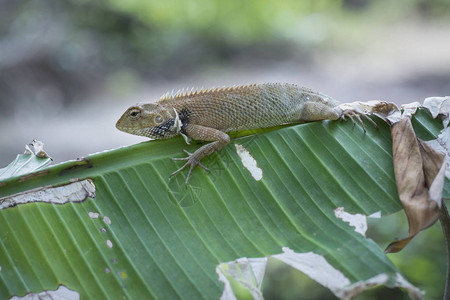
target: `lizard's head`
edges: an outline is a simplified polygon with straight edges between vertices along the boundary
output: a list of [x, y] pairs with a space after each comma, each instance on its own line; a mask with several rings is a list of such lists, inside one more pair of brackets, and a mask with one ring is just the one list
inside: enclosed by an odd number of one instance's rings
[[155, 139], [163, 139], [173, 137], [179, 133], [175, 125], [175, 111], [171, 112], [166, 108], [158, 104], [151, 103], [149, 104], [138, 104], [127, 109], [126, 111], [116, 123], [116, 128], [122, 131], [135, 135], [144, 136]]

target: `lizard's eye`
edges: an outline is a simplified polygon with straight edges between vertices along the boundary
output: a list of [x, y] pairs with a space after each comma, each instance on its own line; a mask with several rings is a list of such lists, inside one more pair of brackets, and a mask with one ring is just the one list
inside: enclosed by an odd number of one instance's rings
[[133, 119], [136, 119], [140, 114], [140, 110], [138, 109], [134, 109], [129, 112], [129, 116]]
[[154, 118], [155, 123], [157, 123], [158, 124], [163, 122], [163, 118], [159, 115]]

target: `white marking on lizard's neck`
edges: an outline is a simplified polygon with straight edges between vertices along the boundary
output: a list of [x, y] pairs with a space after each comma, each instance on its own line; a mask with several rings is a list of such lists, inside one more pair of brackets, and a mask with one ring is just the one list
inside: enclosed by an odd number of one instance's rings
[[175, 115], [174, 126], [177, 134], [180, 134], [184, 139], [187, 144], [190, 144], [190, 139], [188, 136], [181, 132], [181, 129], [183, 125], [175, 108], [174, 109]]

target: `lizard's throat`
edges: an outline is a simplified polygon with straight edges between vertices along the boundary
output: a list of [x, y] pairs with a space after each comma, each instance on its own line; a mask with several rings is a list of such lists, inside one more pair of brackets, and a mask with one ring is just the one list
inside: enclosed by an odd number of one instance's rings
[[174, 119], [170, 119], [157, 126], [149, 128], [148, 128], [142, 130], [146, 131], [143, 135], [156, 139], [165, 139], [173, 137], [179, 134], [180, 133], [176, 126], [173, 125], [175, 125], [175, 121]]

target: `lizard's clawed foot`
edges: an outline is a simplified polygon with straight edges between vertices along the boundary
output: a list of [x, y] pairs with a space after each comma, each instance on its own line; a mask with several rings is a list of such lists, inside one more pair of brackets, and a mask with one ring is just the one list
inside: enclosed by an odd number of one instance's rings
[[368, 120], [376, 129], [378, 129], [378, 125], [369, 117], [366, 114], [355, 109], [347, 109], [349, 110], [344, 110], [341, 115], [341, 118], [345, 120], [347, 116], [349, 118], [350, 118], [353, 123], [353, 125], [354, 127], [356, 123], [354, 119], [355, 117], [361, 126], [364, 132], [365, 133], [366, 133], [366, 129], [362, 119], [361, 120], [361, 116]]
[[177, 161], [186, 161], [186, 163], [180, 168], [171, 174], [170, 177], [174, 176], [175, 175], [184, 169], [188, 166], [190, 166], [189, 169], [185, 184], [187, 188], [187, 186], [188, 182], [191, 175], [192, 171], [197, 165], [201, 167], [207, 171], [210, 172], [210, 170], [202, 164], [201, 164], [200, 160], [196, 157], [195, 153], [191, 153], [185, 150], [183, 150], [188, 156], [184, 158], [172, 158], [172, 160]]

